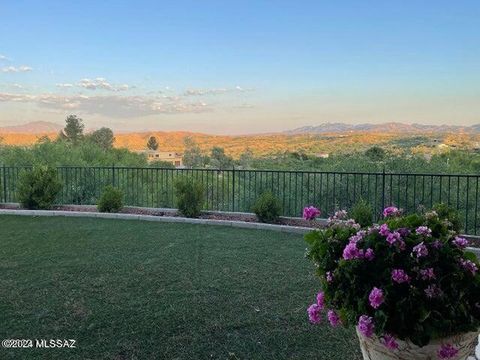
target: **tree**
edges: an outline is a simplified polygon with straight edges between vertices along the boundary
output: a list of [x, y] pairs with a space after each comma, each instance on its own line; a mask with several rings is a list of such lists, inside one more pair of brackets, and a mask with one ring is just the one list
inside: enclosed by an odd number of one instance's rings
[[184, 138], [184, 144], [185, 148], [183, 156], [183, 162], [186, 167], [193, 168], [198, 167], [202, 167], [207, 163], [208, 157], [203, 154], [200, 148], [196, 142], [192, 138], [188, 136]]
[[95, 131], [88, 136], [89, 140], [90, 140], [105, 150], [112, 149], [115, 138], [113, 132], [110, 128], [104, 127], [101, 128]]
[[225, 169], [229, 168], [233, 166], [233, 159], [225, 154], [225, 152], [223, 148], [215, 146], [211, 150], [211, 161], [212, 167], [220, 169]]
[[63, 132], [66, 138], [70, 141], [75, 144], [79, 142], [79, 141], [83, 139], [83, 135], [84, 127], [83, 120], [75, 115], [69, 115], [66, 119], [66, 125], [64, 129], [63, 128]]
[[251, 168], [253, 160], [254, 160], [254, 155], [250, 148], [248, 148], [240, 155], [239, 162], [240, 166], [244, 169], [248, 169]]
[[151, 150], [157, 150], [159, 145], [157, 141], [156, 137], [152, 136], [151, 135], [147, 142], [147, 148]]
[[385, 150], [382, 148], [378, 146], [373, 146], [365, 152], [365, 155], [373, 161], [381, 161], [385, 158], [386, 154]]

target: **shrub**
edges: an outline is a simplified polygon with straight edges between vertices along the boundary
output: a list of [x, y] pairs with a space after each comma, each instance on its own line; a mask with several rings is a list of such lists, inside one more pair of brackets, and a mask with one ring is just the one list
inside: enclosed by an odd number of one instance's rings
[[353, 207], [351, 211], [351, 217], [359, 224], [363, 227], [369, 226], [373, 224], [373, 211], [371, 206], [368, 202], [361, 198]]
[[433, 340], [471, 331], [477, 331], [480, 326], [480, 277], [478, 273], [479, 263], [474, 253], [465, 251], [468, 241], [460, 236], [449, 216], [456, 217], [452, 211], [443, 206], [437, 206], [435, 211], [402, 216], [398, 209], [389, 207], [381, 224], [363, 228], [342, 211], [342, 217], [336, 216], [330, 219], [327, 228], [310, 232], [304, 237], [310, 245], [306, 256], [315, 263], [323, 291], [317, 295], [317, 302], [308, 308], [309, 319], [315, 323], [320, 322], [322, 310], [328, 310], [327, 317], [332, 325], [357, 325], [360, 333], [366, 337], [375, 337], [391, 348], [395, 347], [396, 339], [408, 340], [421, 347]]
[[50, 209], [62, 187], [62, 185], [58, 179], [57, 175], [57, 171], [53, 168], [45, 166], [35, 167], [31, 171], [26, 170], [20, 174], [18, 188], [17, 192], [19, 201], [22, 207], [29, 209]]
[[103, 212], [118, 212], [122, 209], [123, 205], [123, 193], [121, 190], [117, 189], [110, 185], [105, 187], [105, 188], [97, 204], [98, 211]]
[[205, 192], [203, 184], [192, 179], [183, 178], [179, 180], [175, 183], [175, 192], [178, 211], [183, 215], [190, 218], [194, 218], [200, 216], [203, 206], [204, 202]]
[[264, 192], [256, 201], [254, 205], [252, 210], [256, 215], [258, 219], [262, 222], [270, 223], [277, 222], [280, 216], [282, 210], [280, 200], [276, 197], [270, 192]]

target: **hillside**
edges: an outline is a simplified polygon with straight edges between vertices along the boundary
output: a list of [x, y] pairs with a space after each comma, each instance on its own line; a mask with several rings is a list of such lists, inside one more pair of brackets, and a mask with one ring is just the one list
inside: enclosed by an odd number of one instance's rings
[[[439, 144], [445, 144], [459, 148], [465, 148], [469, 149], [477, 147], [480, 140], [480, 134], [453, 133], [449, 134], [406, 135], [397, 133], [366, 133], [360, 132], [320, 134], [278, 134], [231, 136], [210, 135], [198, 133], [180, 132], [145, 132], [141, 133], [124, 133], [116, 134], [115, 146], [121, 148], [127, 148], [131, 150], [140, 150], [144, 149], [149, 136], [155, 136], [159, 143], [159, 148], [168, 151], [182, 152], [184, 148], [184, 139], [188, 136], [192, 137], [204, 151], [208, 151], [214, 146], [219, 146], [225, 148], [226, 153], [236, 158], [248, 148], [257, 156], [278, 153], [300, 151], [310, 154], [327, 153], [346, 153], [358, 150], [364, 150], [374, 145], [378, 145], [396, 152], [410, 151], [415, 152], [431, 152], [437, 150]], [[7, 145], [32, 145], [41, 137], [47, 135], [51, 140], [56, 138], [57, 132], [44, 134], [20, 133], [0, 133], [3, 143]]]

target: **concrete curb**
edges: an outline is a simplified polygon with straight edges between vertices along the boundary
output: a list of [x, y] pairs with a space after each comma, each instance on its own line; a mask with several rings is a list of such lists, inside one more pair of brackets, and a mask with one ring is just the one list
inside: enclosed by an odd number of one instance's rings
[[[88, 212], [74, 211], [42, 210], [8, 209], [0, 209], [0, 215], [35, 216], [52, 216], [75, 217], [110, 219], [132, 220], [136, 220], [171, 223], [184, 223], [206, 225], [224, 226], [251, 229], [276, 231], [288, 233], [304, 234], [313, 230], [312, 228], [296, 226], [270, 224], [228, 220], [201, 219], [166, 216], [159, 216], [135, 214], [109, 213]], [[480, 248], [467, 247], [467, 251], [474, 252], [480, 260]]]
[[136, 214], [108, 213], [69, 211], [48, 210], [0, 209], [0, 215], [38, 216], [52, 216], [75, 217], [130, 220], [138, 220], [158, 222], [177, 223], [183, 223], [209, 225], [224, 226], [228, 226], [240, 228], [263, 230], [269, 230], [290, 233], [304, 234], [314, 229], [311, 228], [285, 225], [266, 224], [262, 223], [227, 220], [201, 219], [186, 218], [180, 217], [144, 215]]

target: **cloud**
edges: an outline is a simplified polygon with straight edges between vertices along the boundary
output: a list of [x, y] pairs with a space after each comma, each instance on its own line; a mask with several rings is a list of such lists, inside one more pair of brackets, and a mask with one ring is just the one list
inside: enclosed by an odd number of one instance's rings
[[60, 88], [71, 88], [75, 85], [68, 83], [57, 83], [56, 86]]
[[0, 54], [0, 61], [8, 61], [10, 60], [7, 56]]
[[246, 103], [241, 104], [236, 106], [233, 106], [233, 108], [238, 109], [250, 109], [255, 107], [254, 105]]
[[131, 87], [126, 84], [114, 85], [110, 83], [104, 78], [99, 77], [94, 79], [90, 79], [86, 78], [81, 80], [77, 84], [77, 86], [90, 90], [95, 90], [99, 89], [111, 91], [116, 92], [129, 90]]
[[18, 67], [13, 66], [3, 67], [1, 70], [2, 72], [7, 73], [14, 73], [25, 72], [29, 72], [33, 70], [32, 67], [23, 65]]
[[224, 93], [242, 92], [253, 91], [253, 89], [249, 88], [243, 88], [239, 86], [237, 86], [233, 88], [226, 88], [204, 89], [188, 89], [184, 92], [183, 96], [196, 96], [215, 95], [226, 94]]
[[184, 102], [180, 99], [157, 97], [159, 96], [127, 96], [111, 95], [95, 96], [77, 95], [69, 96], [54, 94], [41, 94], [37, 95], [23, 94], [0, 93], [0, 102], [9, 102], [32, 103], [38, 106], [61, 111], [77, 111], [81, 113], [95, 114], [115, 118], [121, 117], [128, 118], [162, 114], [198, 113], [212, 111], [212, 109], [205, 102]]

